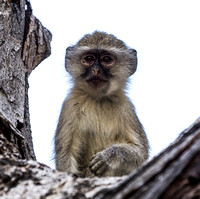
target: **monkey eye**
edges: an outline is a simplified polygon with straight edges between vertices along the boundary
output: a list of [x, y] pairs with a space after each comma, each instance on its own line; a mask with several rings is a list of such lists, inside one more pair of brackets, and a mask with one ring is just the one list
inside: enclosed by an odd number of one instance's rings
[[106, 63], [110, 63], [112, 60], [112, 58], [108, 56], [104, 56], [101, 61], [102, 61]]
[[95, 60], [94, 56], [88, 55], [90, 56], [86, 56], [85, 59], [86, 62], [93, 62]]
[[90, 66], [94, 63], [96, 59], [94, 55], [88, 54], [85, 55], [84, 54], [81, 60], [82, 64], [86, 66]]
[[115, 58], [113, 56], [109, 55], [104, 55], [106, 56], [102, 56], [101, 59], [101, 64], [105, 66], [110, 66], [114, 65], [115, 61]]

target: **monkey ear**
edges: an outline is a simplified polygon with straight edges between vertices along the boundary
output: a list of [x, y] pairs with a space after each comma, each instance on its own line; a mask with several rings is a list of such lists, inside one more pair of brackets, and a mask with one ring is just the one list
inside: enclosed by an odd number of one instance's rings
[[137, 51], [134, 49], [129, 49], [128, 52], [129, 50], [130, 60], [129, 75], [130, 76], [135, 73], [135, 72], [137, 68]]
[[70, 73], [70, 68], [68, 67], [69, 65], [69, 63], [71, 59], [70, 60], [71, 56], [72, 51], [73, 53], [74, 48], [75, 47], [71, 46], [66, 49], [65, 60], [65, 65], [66, 71]]
[[71, 51], [75, 48], [72, 46], [68, 47], [67, 46], [66, 53], [67, 55], [67, 52]]

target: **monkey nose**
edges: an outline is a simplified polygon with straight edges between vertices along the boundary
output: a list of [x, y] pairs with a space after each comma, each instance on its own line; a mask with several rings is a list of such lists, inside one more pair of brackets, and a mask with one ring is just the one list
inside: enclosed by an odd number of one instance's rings
[[98, 76], [100, 72], [101, 71], [97, 68], [93, 68], [92, 70], [92, 74], [95, 76]]

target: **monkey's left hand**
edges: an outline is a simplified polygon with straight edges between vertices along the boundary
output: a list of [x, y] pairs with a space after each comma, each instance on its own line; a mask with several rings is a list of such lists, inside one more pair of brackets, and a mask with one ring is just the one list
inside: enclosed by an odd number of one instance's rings
[[97, 176], [100, 176], [106, 173], [110, 168], [115, 158], [115, 150], [111, 147], [109, 148], [104, 150], [100, 152], [99, 152], [92, 157], [91, 161], [89, 166], [92, 173], [93, 173]]

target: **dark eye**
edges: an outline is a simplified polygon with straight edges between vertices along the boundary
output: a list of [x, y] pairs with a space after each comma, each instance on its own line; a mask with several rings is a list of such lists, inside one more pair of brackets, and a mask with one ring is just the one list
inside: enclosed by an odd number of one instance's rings
[[86, 62], [93, 62], [95, 60], [94, 56], [88, 55], [90, 56], [86, 56], [85, 59]]
[[108, 63], [112, 62], [112, 58], [109, 56], [104, 56], [101, 61], [106, 62], [104, 63]]
[[115, 56], [109, 55], [103, 55], [100, 60], [101, 60], [101, 64], [106, 67], [114, 66], [115, 62], [116, 64], [116, 60]]
[[87, 55], [83, 55], [81, 59], [81, 63], [86, 66], [90, 66], [94, 63], [96, 58], [94, 57], [96, 56], [89, 54], [85, 54]]

